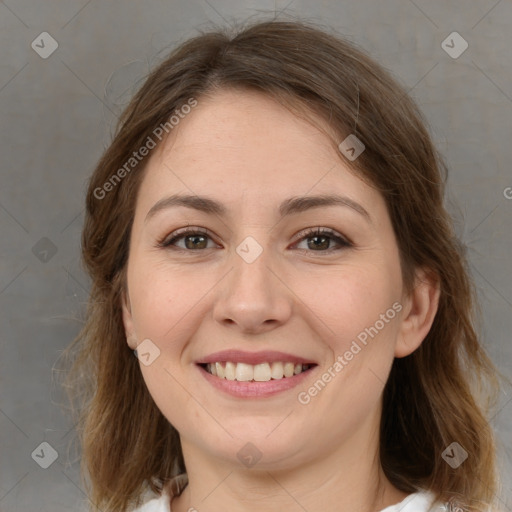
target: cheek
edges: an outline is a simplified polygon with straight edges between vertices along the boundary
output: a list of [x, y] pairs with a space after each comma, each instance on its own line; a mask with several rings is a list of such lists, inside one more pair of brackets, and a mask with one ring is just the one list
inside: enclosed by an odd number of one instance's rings
[[314, 315], [318, 323], [323, 325], [323, 332], [327, 333], [327, 338], [342, 349], [368, 327], [373, 326], [387, 310], [391, 308], [398, 295], [395, 286], [381, 266], [367, 264], [363, 267], [354, 265], [334, 268], [330, 271], [323, 270], [315, 273], [301, 273], [302, 277], [296, 276], [293, 288], [295, 293]]
[[198, 270], [193, 272], [159, 264], [149, 263], [140, 267], [148, 270], [134, 272], [131, 277], [130, 286], [130, 296], [132, 300], [132, 309], [137, 331], [139, 338], [145, 337], [163, 342], [170, 337], [175, 338], [187, 323], [187, 318], [194, 312], [195, 308], [200, 309], [200, 301], [211, 287], [210, 278], [205, 273]]

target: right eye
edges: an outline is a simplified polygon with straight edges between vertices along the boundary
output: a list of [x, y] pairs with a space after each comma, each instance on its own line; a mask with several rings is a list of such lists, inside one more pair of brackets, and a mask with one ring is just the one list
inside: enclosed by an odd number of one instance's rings
[[[159, 247], [188, 252], [212, 248], [207, 246], [208, 239], [211, 239], [209, 231], [203, 228], [194, 228], [186, 227], [171, 233], [170, 238], [168, 237], [158, 243]], [[183, 239], [184, 241], [184, 247], [177, 246], [176, 243]]]

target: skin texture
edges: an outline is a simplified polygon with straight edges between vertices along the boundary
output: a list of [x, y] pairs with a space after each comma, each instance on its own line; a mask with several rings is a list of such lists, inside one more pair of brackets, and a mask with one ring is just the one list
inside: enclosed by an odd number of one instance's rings
[[[183, 512], [192, 507], [213, 512], [229, 510], [260, 511], [380, 510], [408, 496], [391, 485], [380, 469], [378, 454], [382, 391], [394, 358], [407, 356], [421, 344], [431, 326], [440, 296], [437, 282], [419, 270], [416, 290], [407, 297], [402, 283], [398, 247], [383, 197], [349, 170], [324, 133], [263, 94], [239, 90], [223, 90], [198, 99], [198, 106], [175, 127], [164, 144], [153, 150], [137, 200], [127, 271], [128, 296], [123, 299], [123, 320], [130, 349], [148, 337], [161, 352], [150, 366], [141, 365], [142, 375], [159, 409], [179, 432], [190, 484], [172, 503], [172, 512]], [[227, 396], [205, 381], [194, 361], [228, 347], [247, 351], [274, 350], [289, 352], [318, 362], [303, 385], [268, 398], [246, 399]], [[359, 333], [371, 326], [397, 301], [403, 308], [306, 406], [297, 400], [298, 391], [307, 390], [347, 350]], [[345, 194], [368, 211], [371, 221], [350, 208], [335, 206], [317, 208], [279, 219], [278, 206], [287, 197], [322, 194]], [[225, 218], [181, 207], [161, 211], [145, 223], [146, 214], [157, 201], [174, 193], [206, 195], [223, 203], [229, 211]], [[212, 236], [197, 249], [187, 249], [183, 237], [174, 244], [188, 253], [157, 247], [157, 242], [188, 225], [209, 230]], [[334, 239], [317, 250], [314, 239], [298, 236], [303, 229], [330, 228], [353, 243], [353, 247], [339, 246]], [[250, 235], [264, 250], [250, 265], [236, 253], [236, 247]], [[236, 454], [249, 441], [263, 454], [255, 466], [246, 468]]]

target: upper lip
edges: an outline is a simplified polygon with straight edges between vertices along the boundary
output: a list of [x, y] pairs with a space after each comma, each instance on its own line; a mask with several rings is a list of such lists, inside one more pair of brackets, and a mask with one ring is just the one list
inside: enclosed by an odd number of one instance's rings
[[295, 355], [288, 353], [276, 351], [269, 351], [249, 352], [233, 349], [229, 349], [210, 354], [196, 361], [197, 364], [203, 364], [227, 361], [237, 363], [239, 362], [254, 365], [269, 362], [289, 362], [305, 364], [316, 364], [314, 361]]

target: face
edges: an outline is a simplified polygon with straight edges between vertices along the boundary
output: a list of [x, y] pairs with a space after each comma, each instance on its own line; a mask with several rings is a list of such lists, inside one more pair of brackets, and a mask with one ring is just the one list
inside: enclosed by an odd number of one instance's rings
[[[143, 378], [159, 409], [179, 432], [183, 443], [213, 459], [238, 462], [237, 453], [260, 456], [259, 467], [289, 467], [331, 454], [334, 446], [363, 446], [371, 432], [378, 430], [382, 391], [394, 357], [413, 350], [404, 348], [407, 301], [404, 297], [398, 249], [383, 197], [352, 173], [324, 133], [261, 93], [244, 91], [221, 91], [208, 98], [198, 98], [198, 105], [174, 127], [165, 144], [153, 150], [138, 194], [127, 271], [128, 293], [123, 304], [123, 318], [129, 346], [138, 350]], [[214, 212], [181, 204], [153, 206], [173, 195], [205, 196], [222, 207]], [[313, 206], [313, 196], [336, 195], [343, 199], [336, 203]], [[214, 376], [201, 363], [218, 361], [221, 367]]]

